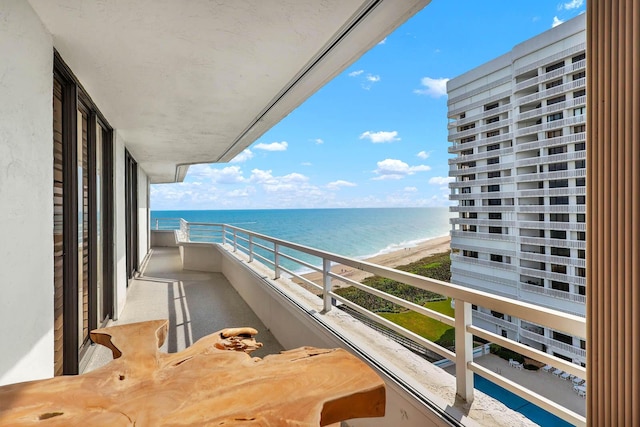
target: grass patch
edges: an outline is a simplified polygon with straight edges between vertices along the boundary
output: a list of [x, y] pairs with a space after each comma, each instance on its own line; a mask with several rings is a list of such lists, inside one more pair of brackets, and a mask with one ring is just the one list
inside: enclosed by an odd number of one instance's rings
[[[447, 347], [452, 346], [454, 338], [454, 328], [443, 323], [384, 300], [353, 287], [347, 287], [336, 290], [336, 293], [369, 310], [377, 313], [383, 317], [425, 338]], [[377, 276], [365, 278], [362, 283], [446, 315], [454, 318], [454, 310], [451, 306], [451, 299], [440, 295], [388, 279]], [[410, 264], [396, 267], [396, 269], [431, 278], [444, 281], [450, 281], [450, 254], [446, 252], [427, 257]]]

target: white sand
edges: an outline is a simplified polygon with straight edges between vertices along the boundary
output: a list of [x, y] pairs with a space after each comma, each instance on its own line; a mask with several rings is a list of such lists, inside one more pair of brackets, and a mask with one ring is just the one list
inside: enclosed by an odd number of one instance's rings
[[[379, 255], [366, 259], [366, 261], [372, 263], [388, 267], [395, 267], [408, 264], [434, 254], [446, 252], [450, 251], [450, 236], [445, 236], [428, 240], [416, 246]], [[364, 271], [341, 265], [336, 265], [332, 267], [332, 272], [348, 278], [355, 281], [360, 282], [365, 278], [373, 274]], [[318, 272], [314, 272], [303, 275], [305, 278], [319, 285], [322, 283], [322, 273]], [[335, 280], [334, 283], [339, 285]]]

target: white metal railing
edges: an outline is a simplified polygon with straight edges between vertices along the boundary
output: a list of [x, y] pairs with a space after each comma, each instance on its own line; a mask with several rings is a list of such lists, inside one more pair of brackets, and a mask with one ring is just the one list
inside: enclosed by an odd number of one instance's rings
[[516, 98], [515, 103], [516, 106], [524, 104], [535, 101], [541, 99], [550, 97], [554, 95], [563, 93], [571, 90], [580, 88], [585, 87], [586, 83], [586, 78], [582, 78], [572, 81], [537, 92], [520, 98]]
[[569, 144], [569, 143], [584, 142], [586, 141], [586, 132], [580, 132], [578, 133], [572, 134], [554, 138], [544, 139], [528, 142], [522, 142], [517, 144], [515, 148], [515, 152], [520, 152], [543, 148], [551, 146]]
[[448, 129], [460, 126], [492, 116], [498, 114], [508, 111], [511, 111], [512, 107], [511, 103], [507, 103], [493, 109], [487, 110], [475, 115], [465, 117], [464, 119], [455, 119], [448, 123]]
[[158, 218], [153, 221], [152, 230], [176, 230], [180, 229], [182, 218]]
[[485, 145], [511, 140], [513, 137], [513, 133], [509, 132], [486, 138], [478, 138], [474, 141], [463, 143], [459, 142], [455, 142], [452, 146], [448, 148], [448, 152], [453, 154], [459, 151]]
[[560, 299], [572, 301], [583, 304], [587, 303], [585, 295], [576, 294], [559, 290], [523, 283], [521, 283], [521, 289], [525, 291], [542, 295], [545, 295]]
[[554, 112], [582, 105], [582, 106], [586, 105], [586, 96], [581, 96], [567, 100], [550, 105], [545, 106], [526, 111], [517, 115], [515, 119], [516, 122]]
[[551, 347], [555, 347], [584, 358], [586, 357], [586, 351], [578, 347], [563, 342], [558, 340], [540, 335], [534, 332], [531, 332], [521, 328], [520, 333], [521, 336], [546, 345]]
[[528, 189], [526, 190], [522, 189], [518, 191], [518, 195], [520, 198], [525, 197], [558, 196], [569, 196], [586, 195], [586, 187], [558, 187], [556, 188], [546, 188]]
[[481, 173], [485, 172], [496, 171], [504, 169], [510, 169], [514, 166], [514, 162], [509, 162], [505, 163], [496, 163], [488, 165], [468, 167], [469, 168], [458, 169], [456, 165], [451, 165], [450, 168], [449, 176], [456, 176]]
[[473, 316], [479, 319], [482, 319], [486, 321], [494, 323], [501, 326], [502, 328], [511, 330], [517, 333], [518, 329], [518, 325], [500, 318], [496, 317], [491, 314], [486, 313], [479, 311], [473, 310]]
[[520, 159], [516, 160], [516, 167], [522, 167], [534, 165], [553, 163], [580, 160], [586, 159], [586, 151], [574, 151], [572, 152], [562, 153], [560, 154], [546, 155]]
[[575, 63], [569, 64], [564, 66], [560, 68], [538, 76], [536, 76], [518, 83], [515, 85], [514, 92], [517, 92], [525, 88], [530, 87], [537, 84], [563, 75], [572, 73], [578, 70], [586, 68], [586, 60], [582, 60]]
[[471, 187], [475, 187], [479, 186], [495, 184], [511, 184], [515, 182], [515, 176], [514, 175], [510, 176], [503, 176], [495, 178], [483, 179], [479, 179], [468, 181], [456, 181], [449, 183], [449, 188]]
[[514, 153], [514, 146], [510, 147], [506, 147], [501, 149], [490, 151], [485, 151], [470, 155], [460, 155], [457, 157], [448, 160], [448, 164], [460, 163], [470, 161], [485, 159], [490, 157], [510, 155]]
[[567, 126], [578, 124], [582, 124], [586, 123], [586, 115], [584, 114], [575, 116], [571, 116], [567, 118], [542, 123], [526, 127], [519, 128], [515, 131], [515, 135], [519, 137], [522, 136], [552, 129], [555, 129]]
[[[473, 339], [474, 335], [515, 351], [525, 356], [556, 367], [582, 378], [586, 377], [586, 369], [575, 364], [472, 325], [472, 304], [529, 321], [582, 338], [586, 337], [586, 323], [584, 318], [548, 308], [433, 279], [312, 248], [225, 224], [189, 223], [185, 222], [187, 234], [181, 243], [208, 241], [219, 244], [231, 251], [243, 253], [248, 257], [248, 266], [255, 260], [273, 270], [275, 280], [279, 280], [284, 273], [319, 291], [322, 297], [322, 313], [329, 312], [334, 304], [339, 303], [415, 342], [456, 364], [459, 368], [456, 372], [456, 382], [457, 394], [468, 402], [474, 401], [473, 372], [490, 381], [500, 385], [571, 423], [582, 426], [586, 425], [586, 418], [530, 390], [525, 386], [505, 381], [502, 376], [485, 368], [473, 361]], [[349, 285], [455, 328], [455, 352], [445, 348], [354, 303], [333, 291], [333, 279]], [[455, 316], [451, 317], [360, 283], [331, 271], [331, 266], [340, 264], [454, 299], [455, 303]], [[296, 271], [301, 268], [319, 272], [323, 275], [322, 287], [307, 279]], [[303, 257], [312, 257], [316, 262], [303, 260]], [[291, 268], [287, 263], [295, 265]]]

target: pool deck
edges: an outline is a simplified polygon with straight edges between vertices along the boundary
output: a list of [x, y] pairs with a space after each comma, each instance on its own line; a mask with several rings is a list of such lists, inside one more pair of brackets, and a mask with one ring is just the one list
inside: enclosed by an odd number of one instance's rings
[[[531, 371], [524, 369], [518, 369], [510, 366], [508, 361], [492, 354], [488, 354], [474, 359], [476, 363], [517, 383], [524, 385], [532, 391], [541, 395], [583, 416], [586, 414], [586, 399], [577, 395], [573, 388], [573, 383], [569, 380], [564, 380], [540, 369], [536, 371]], [[452, 374], [455, 374], [455, 365], [445, 368], [446, 371]]]

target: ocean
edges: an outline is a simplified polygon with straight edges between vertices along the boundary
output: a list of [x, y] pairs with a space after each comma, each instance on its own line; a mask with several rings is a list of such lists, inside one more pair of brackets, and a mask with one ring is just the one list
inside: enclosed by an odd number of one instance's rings
[[429, 239], [448, 235], [450, 230], [449, 218], [453, 216], [445, 206], [441, 208], [358, 208], [336, 209], [293, 209], [271, 210], [204, 210], [182, 211], [151, 211], [151, 223], [153, 227], [156, 218], [181, 218], [193, 222], [224, 223], [281, 239], [334, 253], [339, 255], [362, 259], [396, 250], [414, 246]]

